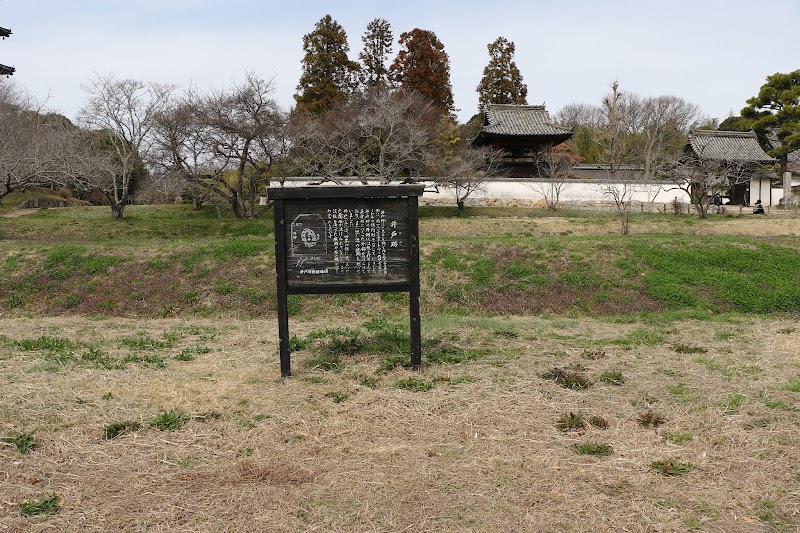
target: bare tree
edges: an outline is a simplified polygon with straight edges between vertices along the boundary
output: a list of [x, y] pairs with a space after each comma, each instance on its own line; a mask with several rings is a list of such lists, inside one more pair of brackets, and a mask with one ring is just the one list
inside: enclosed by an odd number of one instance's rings
[[620, 217], [622, 235], [629, 235], [630, 208], [635, 186], [628, 173], [618, 171], [627, 154], [628, 146], [626, 142], [624, 123], [622, 119], [622, 108], [625, 104], [625, 96], [619, 89], [619, 84], [616, 80], [611, 83], [612, 92], [603, 99], [601, 110], [604, 122], [600, 141], [604, 163], [608, 166], [608, 181], [598, 186], [601, 193], [612, 201]]
[[109, 152], [113, 155], [117, 168], [105, 170], [111, 174], [100, 176], [87, 175], [82, 177], [88, 187], [94, 186], [104, 194], [110, 203], [113, 219], [122, 219], [129, 200], [132, 184], [138, 171], [153, 154], [154, 140], [153, 131], [157, 117], [168, 105], [173, 87], [168, 85], [143, 82], [131, 79], [118, 79], [112, 73], [105, 76], [97, 76], [81, 87], [87, 95], [87, 102], [79, 113], [79, 123], [86, 129], [96, 132]]
[[47, 112], [44, 108], [44, 104], [27, 94], [11, 82], [0, 78], [0, 200], [13, 191], [24, 191], [32, 187], [39, 187], [62, 184], [64, 175], [59, 165], [61, 139], [73, 126], [65, 117]]
[[343, 176], [357, 176], [365, 184], [369, 178], [378, 178], [382, 184], [420, 174], [424, 168], [428, 149], [433, 137], [433, 108], [429, 102], [417, 93], [390, 89], [384, 86], [376, 86], [361, 96], [354, 96], [350, 101], [316, 117], [308, 115], [295, 115], [292, 128], [293, 150], [292, 162], [302, 173], [321, 177], [326, 180], [336, 182]]
[[543, 198], [548, 209], [555, 210], [559, 207], [561, 195], [570, 185], [569, 180], [574, 178], [571, 172], [578, 159], [572, 152], [569, 146], [563, 143], [558, 145], [545, 147], [536, 153], [536, 158], [538, 177], [536, 181], [530, 182], [526, 185]]
[[475, 148], [469, 147], [466, 143], [462, 143], [446, 160], [438, 162], [437, 168], [441, 169], [440, 174], [433, 179], [437, 186], [449, 191], [453, 194], [459, 211], [465, 211], [467, 198], [476, 192], [485, 190], [485, 184], [488, 179], [501, 177], [506, 172], [502, 166], [502, 152], [488, 147]]
[[603, 115], [600, 107], [592, 104], [580, 103], [568, 103], [554, 115], [554, 123], [575, 128], [582, 126], [593, 128], [600, 128], [603, 122]]
[[173, 102], [168, 108], [158, 115], [156, 131], [157, 160], [162, 172], [161, 180], [170, 183], [175, 183], [192, 198], [192, 210], [199, 210], [217, 189], [228, 162], [217, 155], [208, 126], [204, 123], [201, 108], [202, 96], [193, 89], [188, 89], [180, 99]]
[[624, 111], [629, 132], [641, 138], [640, 145], [636, 147], [636, 157], [644, 166], [644, 179], [652, 179], [661, 175], [681, 150], [686, 139], [686, 135], [691, 127], [704, 119], [699, 107], [675, 96], [662, 96], [643, 98], [637, 95], [630, 95], [625, 101], [627, 105]]
[[272, 97], [274, 86], [272, 80], [265, 80], [249, 72], [243, 81], [224, 91], [213, 91], [205, 98], [200, 112], [202, 124], [207, 127], [207, 141], [213, 149], [213, 157], [224, 163], [225, 173], [214, 175], [218, 186], [216, 191], [229, 202], [237, 218], [258, 216], [257, 207], [260, 196], [269, 184], [273, 162], [288, 151], [287, 125], [288, 116]]
[[[338, 105], [317, 116], [298, 111], [293, 115], [290, 125], [290, 136], [292, 143], [290, 154], [291, 165], [302, 175], [320, 177], [324, 181], [339, 183], [342, 176], [350, 176], [356, 173], [358, 155], [360, 147], [360, 142], [354, 131], [355, 117], [355, 110], [348, 105]], [[367, 183], [364, 178], [361, 183]]]
[[669, 174], [676, 188], [686, 192], [696, 209], [700, 218], [706, 218], [712, 201], [713, 195], [717, 193], [721, 195], [729, 187], [749, 181], [756, 169], [755, 165], [742, 161], [729, 161], [703, 157], [703, 153], [697, 154], [686, 151], [673, 161], [673, 166]]

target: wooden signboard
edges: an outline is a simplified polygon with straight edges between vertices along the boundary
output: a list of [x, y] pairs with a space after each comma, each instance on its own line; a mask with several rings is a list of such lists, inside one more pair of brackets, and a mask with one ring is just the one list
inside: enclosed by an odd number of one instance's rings
[[411, 185], [274, 187], [267, 191], [274, 204], [278, 309], [281, 371], [282, 376], [291, 376], [287, 295], [294, 294], [346, 293], [359, 292], [410, 292], [411, 366], [418, 369], [421, 364], [421, 349], [419, 301], [418, 197], [423, 193], [423, 186]]

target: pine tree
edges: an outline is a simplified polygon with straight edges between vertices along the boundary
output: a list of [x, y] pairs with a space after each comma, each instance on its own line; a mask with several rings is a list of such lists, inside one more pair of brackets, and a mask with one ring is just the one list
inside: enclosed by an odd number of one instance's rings
[[430, 100], [439, 110], [451, 114], [454, 110], [454, 105], [450, 75], [449, 55], [444, 51], [444, 46], [432, 31], [416, 28], [411, 31], [402, 33], [399, 40], [401, 49], [390, 68], [392, 79], [400, 84], [404, 89], [418, 92]]
[[363, 50], [359, 55], [362, 64], [361, 75], [362, 83], [368, 87], [373, 87], [387, 83], [389, 71], [386, 65], [389, 55], [392, 51], [392, 47], [394, 39], [389, 22], [383, 19], [376, 18], [367, 25], [367, 29], [362, 38], [364, 46]]
[[343, 101], [352, 93], [355, 83], [355, 75], [360, 67], [348, 57], [349, 47], [345, 30], [327, 14], [315, 26], [314, 31], [303, 36], [303, 48], [305, 55], [302, 61], [302, 73], [295, 97], [299, 107], [313, 114], [319, 114]]
[[479, 105], [481, 111], [488, 104], [527, 104], [527, 86], [523, 81], [522, 76], [513, 59], [515, 51], [515, 44], [502, 37], [498, 37], [495, 41], [487, 46], [490, 57], [490, 61], [483, 71], [483, 76], [477, 90], [479, 94]]
[[769, 133], [774, 133], [781, 144], [769, 151], [770, 156], [779, 158], [782, 173], [787, 171], [788, 154], [800, 148], [800, 69], [787, 74], [777, 73], [767, 77], [767, 83], [761, 87], [758, 95], [747, 100], [748, 106], [742, 110], [742, 121], [745, 126], [754, 130], [758, 133], [760, 138], [764, 139]]

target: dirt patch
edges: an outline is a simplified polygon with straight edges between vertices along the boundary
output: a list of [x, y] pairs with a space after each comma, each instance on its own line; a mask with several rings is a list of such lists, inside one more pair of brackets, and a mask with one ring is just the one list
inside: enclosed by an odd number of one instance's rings
[[[596, 531], [760, 531], [798, 528], [800, 463], [800, 360], [796, 348], [800, 335], [796, 320], [731, 316], [712, 321], [652, 321], [621, 324], [588, 319], [425, 317], [424, 333], [487, 352], [485, 357], [460, 364], [428, 366], [418, 373], [402, 370], [379, 372], [379, 354], [347, 356], [338, 372], [320, 372], [303, 366], [312, 353], [295, 352], [293, 378], [280, 380], [274, 321], [156, 320], [90, 319], [78, 317], [2, 320], [0, 436], [33, 430], [39, 444], [23, 455], [10, 446], [0, 446], [0, 531], [83, 531], [88, 530], [297, 531], [551, 530]], [[540, 376], [553, 368], [579, 368], [593, 383], [587, 390], [570, 390]], [[52, 517], [19, 516], [19, 503], [54, 494], [63, 497], [63, 507]], [[556, 422], [568, 412], [607, 420], [606, 429], [587, 424], [580, 431], [560, 431]], [[149, 424], [167, 409], [187, 414], [188, 422], [176, 431], [162, 431]], [[134, 358], [122, 368], [101, 368], [94, 365], [98, 351], [117, 359], [148, 354], [161, 358], [163, 365]], [[319, 324], [293, 320], [290, 329], [300, 338], [325, 326], [357, 326], [360, 319]], [[660, 459], [692, 464], [690, 471], [678, 477], [659, 474], [650, 465]], [[574, 446], [589, 442], [609, 444], [614, 451], [607, 458], [577, 454]], [[141, 428], [108, 441], [103, 429], [112, 422], [137, 421]], [[428, 392], [411, 392], [396, 385], [411, 378], [435, 384]], [[639, 420], [649, 410], [665, 419], [657, 428], [643, 427]], [[600, 378], [608, 371], [620, 372], [625, 381], [611, 385]], [[56, 350], [71, 341], [70, 355]]]
[[21, 216], [28, 215], [35, 213], [39, 211], [39, 209], [15, 209], [13, 210], [0, 212], [0, 217], [9, 218], [16, 218]]

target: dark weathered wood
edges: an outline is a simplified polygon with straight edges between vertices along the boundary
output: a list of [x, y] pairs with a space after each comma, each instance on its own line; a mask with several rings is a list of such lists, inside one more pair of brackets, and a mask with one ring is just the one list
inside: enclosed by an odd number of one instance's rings
[[286, 200], [285, 229], [287, 282], [289, 287], [329, 285], [341, 286], [407, 283], [409, 255], [407, 199], [368, 199], [316, 199]]
[[409, 196], [407, 200], [408, 220], [409, 262], [409, 302], [411, 353], [411, 367], [418, 370], [421, 366], [421, 335], [420, 302], [419, 260], [418, 223], [418, 198]]
[[410, 283], [403, 283], [395, 284], [383, 283], [381, 284], [335, 285], [310, 285], [288, 286], [288, 294], [327, 294], [350, 293], [369, 293], [392, 292], [410, 292]]
[[289, 342], [288, 308], [287, 283], [285, 253], [286, 246], [284, 229], [285, 223], [285, 208], [283, 200], [278, 200], [273, 203], [274, 217], [277, 285], [277, 311], [278, 317], [280, 364], [282, 377], [291, 377], [291, 368]]
[[267, 193], [270, 200], [281, 199], [345, 198], [383, 198], [417, 196], [421, 196], [425, 185], [383, 185], [361, 186], [347, 186], [331, 185], [326, 186], [284, 187], [269, 187]]
[[417, 369], [421, 367], [421, 354], [418, 219], [418, 196], [422, 194], [423, 186], [395, 186], [269, 188], [274, 209], [280, 361], [282, 377], [291, 376], [289, 341], [288, 294], [315, 294], [369, 292], [410, 292], [411, 367]]

